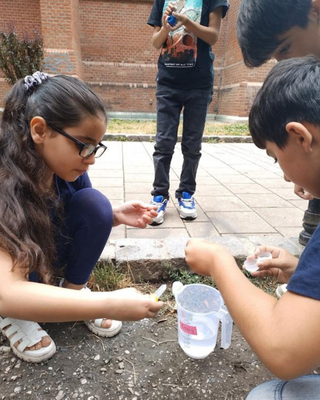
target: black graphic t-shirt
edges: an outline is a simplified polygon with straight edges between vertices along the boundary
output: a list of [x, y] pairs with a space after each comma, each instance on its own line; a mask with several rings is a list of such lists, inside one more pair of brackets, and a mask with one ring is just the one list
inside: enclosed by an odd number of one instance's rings
[[[161, 50], [158, 62], [158, 72], [157, 79], [158, 83], [181, 89], [203, 88], [212, 86], [214, 77], [213, 66], [214, 56], [210, 45], [198, 38], [193, 33], [187, 32], [183, 26], [175, 31], [170, 32]], [[219, 7], [223, 7], [222, 16], [225, 16], [229, 6], [227, 0], [177, 0], [177, 13], [185, 14], [192, 20], [205, 26], [209, 25], [209, 14]], [[152, 26], [162, 26], [162, 15], [170, 0], [155, 0], [154, 4], [149, 17], [148, 24]]]

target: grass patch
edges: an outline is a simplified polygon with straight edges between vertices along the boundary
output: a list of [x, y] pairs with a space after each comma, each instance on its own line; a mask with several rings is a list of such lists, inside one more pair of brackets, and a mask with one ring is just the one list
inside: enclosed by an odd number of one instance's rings
[[[89, 287], [95, 291], [110, 291], [122, 289], [128, 287], [134, 287], [144, 294], [152, 294], [162, 283], [136, 282], [133, 277], [129, 266], [125, 273], [112, 263], [103, 261], [101, 261], [95, 267], [89, 281]], [[169, 266], [167, 268], [167, 274], [168, 278], [166, 281], [168, 287], [165, 293], [161, 296], [161, 300], [172, 302], [173, 298], [171, 290], [172, 283], [175, 281], [179, 281], [184, 285], [194, 284], [198, 283], [203, 284], [217, 288], [213, 278], [199, 275], [187, 270], [181, 269], [176, 269]], [[268, 294], [276, 297], [275, 290], [279, 284], [274, 278], [265, 278], [261, 279], [257, 278], [252, 278], [249, 272], [242, 270], [245, 275], [253, 284], [261, 289]]]
[[183, 284], [186, 285], [199, 283], [204, 284], [211, 286], [216, 287], [213, 279], [214, 278], [201, 276], [186, 270], [174, 269], [172, 267], [168, 267], [168, 271], [167, 269], [169, 280], [175, 281], [179, 281]]
[[93, 271], [89, 280], [89, 287], [96, 291], [111, 291], [133, 286], [134, 284], [130, 271], [123, 272], [112, 263], [111, 262], [99, 261]]
[[[107, 133], [120, 133], [142, 135], [144, 134], [149, 135], [156, 135], [156, 120], [130, 120], [110, 119], [108, 123]], [[248, 124], [244, 123], [229, 123], [207, 122], [205, 126], [204, 133], [205, 136], [217, 135], [222, 136], [222, 135], [239, 136], [245, 136], [249, 135]], [[180, 122], [179, 130], [179, 134], [182, 135], [182, 125]]]

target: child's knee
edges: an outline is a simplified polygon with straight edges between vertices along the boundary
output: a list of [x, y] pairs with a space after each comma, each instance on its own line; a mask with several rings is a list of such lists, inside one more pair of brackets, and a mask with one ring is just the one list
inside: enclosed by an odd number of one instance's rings
[[107, 224], [112, 224], [113, 217], [113, 213], [111, 204], [107, 197], [97, 190], [92, 188], [85, 188], [78, 191], [73, 195], [68, 204], [67, 208], [68, 208], [67, 212], [76, 213], [89, 220], [103, 222]]

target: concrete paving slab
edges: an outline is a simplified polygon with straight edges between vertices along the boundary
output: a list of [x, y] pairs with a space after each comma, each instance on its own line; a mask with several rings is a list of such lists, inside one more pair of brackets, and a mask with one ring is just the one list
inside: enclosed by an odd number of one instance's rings
[[250, 211], [250, 208], [242, 201], [238, 197], [234, 196], [197, 196], [197, 202], [202, 208], [206, 210], [206, 212], [213, 211], [217, 212], [220, 211]]
[[[161, 226], [151, 226], [144, 230], [140, 230], [122, 226], [114, 228], [107, 247], [122, 240], [155, 240], [155, 246], [157, 241], [165, 239], [172, 241], [180, 239], [184, 241], [191, 237], [200, 237], [221, 241], [229, 246], [232, 240], [249, 240], [250, 236], [254, 235], [256, 241], [262, 242], [270, 237], [276, 243], [289, 237], [297, 239], [302, 227], [302, 218], [308, 204], [296, 196], [293, 191], [293, 184], [284, 181], [282, 171], [264, 151], [257, 148], [251, 143], [203, 143], [202, 155], [197, 176], [197, 190], [195, 196], [199, 217], [194, 221], [187, 222], [180, 219], [174, 192], [178, 185], [183, 159], [180, 142], [176, 147], [170, 170], [170, 201], [165, 221]], [[126, 200], [140, 200], [150, 203], [154, 169], [152, 158], [155, 143], [147, 142], [125, 142], [107, 141], [107, 153], [91, 167], [89, 174], [95, 187], [106, 195], [115, 206]], [[142, 248], [146, 245], [141, 243]]]
[[254, 211], [259, 212], [259, 215], [272, 226], [276, 228], [279, 227], [294, 227], [298, 225], [298, 224], [302, 224], [303, 211], [297, 208], [280, 208], [282, 209], [274, 208], [253, 208]]
[[189, 235], [193, 238], [194, 238], [217, 237], [221, 235], [219, 233], [216, 229], [211, 222], [201, 222], [195, 221], [195, 222], [187, 224], [186, 223], [186, 228]]
[[196, 192], [195, 197], [196, 198], [199, 196], [219, 196], [217, 195], [226, 196], [233, 196], [233, 193], [228, 190], [224, 185], [218, 184], [220, 185], [207, 185], [201, 186], [199, 185]]
[[240, 194], [236, 195], [248, 206], [252, 208], [268, 207], [271, 208], [286, 208], [295, 207], [294, 205], [280, 197], [275, 194], [271, 193], [266, 194], [262, 193], [248, 194]]
[[304, 211], [307, 209], [308, 205], [308, 201], [303, 199], [299, 199], [299, 198], [296, 200], [289, 200], [289, 203], [300, 209]]
[[249, 194], [253, 195], [261, 193], [272, 193], [270, 190], [263, 186], [257, 183], [243, 184], [235, 183], [237, 184], [225, 184], [225, 185], [232, 193], [239, 194], [237, 193]]
[[[288, 200], [295, 200], [298, 198], [296, 194], [294, 192], [292, 187], [292, 189], [290, 188], [284, 189], [286, 188], [271, 188], [270, 186], [270, 190], [272, 191], [283, 198], [283, 199]], [[307, 206], [306, 207], [307, 209]]]
[[257, 233], [272, 233], [276, 230], [270, 225], [256, 213], [252, 211], [253, 212], [208, 212], [208, 216], [215, 226], [220, 233], [246, 233], [250, 234]]
[[221, 183], [224, 184], [237, 183], [244, 184], [248, 184], [252, 183], [252, 180], [245, 176], [246, 175], [240, 174], [235, 173], [231, 175], [217, 175], [216, 179]]

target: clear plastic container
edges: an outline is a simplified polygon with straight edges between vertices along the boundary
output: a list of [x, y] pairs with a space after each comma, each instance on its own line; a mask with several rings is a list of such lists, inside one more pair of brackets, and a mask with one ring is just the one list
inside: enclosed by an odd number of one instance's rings
[[221, 347], [226, 349], [230, 346], [231, 340], [233, 321], [224, 303], [221, 295], [219, 291], [209, 286], [201, 284], [193, 284], [184, 286], [180, 283], [180, 291], [174, 293], [177, 301], [178, 325], [178, 338], [179, 344], [185, 353], [191, 358], [200, 359], [207, 357], [215, 349], [220, 321], [222, 326], [221, 335]]

